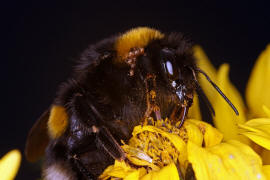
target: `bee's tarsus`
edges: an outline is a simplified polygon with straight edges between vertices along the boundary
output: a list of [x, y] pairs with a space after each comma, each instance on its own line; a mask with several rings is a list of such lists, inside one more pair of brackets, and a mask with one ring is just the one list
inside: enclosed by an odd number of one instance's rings
[[185, 106], [183, 106], [181, 110], [180, 119], [181, 117], [180, 123], [178, 127], [179, 128], [181, 128], [184, 122], [186, 114], [187, 114], [187, 107]]
[[96, 141], [98, 148], [102, 149], [103, 150], [107, 153], [113, 158], [119, 160], [123, 160], [127, 157], [126, 156], [122, 148], [121, 147], [112, 135], [109, 130], [105, 127], [101, 127], [100, 129], [99, 127], [99, 132], [98, 132], [96, 137]]

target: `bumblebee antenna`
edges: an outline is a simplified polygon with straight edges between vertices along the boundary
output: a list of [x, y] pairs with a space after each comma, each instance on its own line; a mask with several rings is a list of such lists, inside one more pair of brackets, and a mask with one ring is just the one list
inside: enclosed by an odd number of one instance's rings
[[196, 76], [195, 72], [193, 68], [189, 67], [193, 74], [194, 79], [196, 87], [196, 91], [198, 95], [202, 98], [203, 101], [206, 105], [210, 111], [213, 115], [214, 117], [215, 115], [215, 111], [207, 97], [204, 92], [200, 86]]
[[195, 69], [195, 70], [200, 73], [204, 75], [206, 78], [211, 84], [218, 92], [230, 106], [234, 111], [237, 116], [239, 115], [239, 113], [237, 109], [236, 108], [232, 103], [225, 95], [220, 89], [210, 78], [205, 72], [198, 68]]

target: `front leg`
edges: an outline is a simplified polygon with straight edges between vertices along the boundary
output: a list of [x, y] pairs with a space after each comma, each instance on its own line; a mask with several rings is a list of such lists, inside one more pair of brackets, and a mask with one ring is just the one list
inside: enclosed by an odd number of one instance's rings
[[149, 74], [148, 74], [145, 81], [146, 91], [146, 97], [147, 109], [145, 113], [145, 119], [146, 121], [149, 116], [150, 118], [151, 113], [154, 112], [157, 120], [161, 119], [161, 116], [160, 109], [156, 102], [156, 90], [155, 92], [156, 86], [156, 79], [155, 75]]
[[121, 147], [115, 139], [110, 132], [106, 127], [102, 126], [103, 127], [97, 128], [95, 127], [97, 132], [96, 133], [96, 144], [98, 148], [99, 149], [104, 151], [109, 154], [112, 158], [116, 160], [120, 160], [121, 161], [126, 159], [126, 157], [125, 153]]
[[178, 104], [176, 104], [171, 115], [170, 114], [170, 119], [175, 122], [180, 122], [178, 126], [176, 127], [180, 128], [183, 124], [186, 116], [188, 112], [188, 110], [192, 104], [193, 100], [193, 94], [191, 93], [188, 94], [181, 90], [177, 92], [178, 97], [179, 95], [180, 103]]

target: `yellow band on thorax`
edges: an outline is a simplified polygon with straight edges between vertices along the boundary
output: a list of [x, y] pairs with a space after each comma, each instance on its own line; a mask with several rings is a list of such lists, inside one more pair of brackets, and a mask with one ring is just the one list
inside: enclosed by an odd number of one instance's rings
[[117, 61], [119, 61], [123, 60], [123, 56], [124, 58], [132, 48], [143, 48], [148, 45], [150, 41], [157, 39], [161, 39], [165, 36], [159, 31], [151, 28], [145, 27], [137, 27], [139, 28], [135, 28], [128, 31], [122, 35], [117, 39], [115, 44], [115, 48], [117, 52]]

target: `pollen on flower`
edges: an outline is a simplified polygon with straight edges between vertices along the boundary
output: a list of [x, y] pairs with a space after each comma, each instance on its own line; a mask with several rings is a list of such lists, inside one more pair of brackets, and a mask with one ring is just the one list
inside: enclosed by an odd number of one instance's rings
[[[145, 120], [146, 124], [136, 126], [133, 130], [131, 139], [126, 143], [122, 141], [122, 147], [126, 154], [127, 161], [115, 161], [114, 165], [107, 167], [99, 179], [124, 179], [128, 177], [137, 177], [134, 179], [156, 179], [153, 177], [159, 177], [159, 179], [181, 179], [189, 177], [191, 170], [194, 177], [199, 180], [206, 179], [227, 179], [232, 177], [232, 179], [266, 179], [262, 171], [262, 163], [258, 155], [254, 152], [246, 145], [235, 140], [226, 142], [222, 142], [222, 134], [210, 125], [204, 122], [192, 119], [187, 119], [181, 128], [177, 128], [178, 123], [172, 122], [168, 119], [162, 120], [154, 120], [151, 118]], [[212, 172], [210, 173], [203, 173], [205, 172]]]
[[[217, 132], [206, 123], [199, 121], [190, 119], [185, 121], [184, 125], [178, 129], [180, 122], [173, 122], [167, 118], [166, 119], [154, 120], [151, 116], [143, 121], [143, 125], [136, 126], [133, 131], [131, 139], [126, 143], [122, 140], [122, 147], [126, 154], [126, 156], [129, 162], [120, 168], [117, 166], [122, 163], [116, 161], [114, 165], [107, 168], [100, 177], [102, 179], [106, 179], [112, 177], [120, 178], [125, 177], [132, 172], [136, 170], [130, 166], [130, 163], [136, 167], [145, 169], [142, 171], [137, 170], [136, 172], [146, 173], [147, 175], [159, 172], [160, 174], [165, 169], [171, 169], [168, 167], [176, 167], [180, 170], [182, 174], [185, 174], [189, 164], [187, 157], [187, 145], [189, 141], [191, 141], [200, 146], [208, 146], [208, 145], [220, 143], [222, 139], [222, 135]], [[179, 178], [178, 172], [168, 172], [175, 175], [177, 180]], [[115, 175], [115, 170], [119, 171], [119, 175]], [[209, 138], [208, 135], [215, 136], [215, 138]], [[203, 143], [207, 141], [211, 143]], [[122, 175], [126, 173], [126, 176]]]
[[[124, 151], [128, 154], [133, 156], [128, 156], [131, 162], [134, 162], [134, 158], [138, 158], [140, 160], [147, 160], [149, 163], [149, 159], [151, 159], [152, 167], [147, 167], [151, 170], [158, 168], [161, 168], [172, 163], [178, 164], [178, 158], [180, 153], [169, 139], [160, 132], [153, 132], [145, 130], [137, 134], [130, 139], [128, 145], [126, 143], [123, 147]], [[183, 139], [187, 140], [187, 136], [185, 130], [185, 128], [179, 129], [172, 125], [168, 119], [155, 121], [151, 118], [147, 121], [155, 127], [165, 132], [170, 133], [180, 136], [178, 137], [183, 137]], [[135, 150], [137, 150], [137, 154], [134, 154]], [[141, 165], [140, 163], [136, 165]]]

